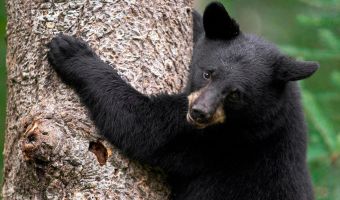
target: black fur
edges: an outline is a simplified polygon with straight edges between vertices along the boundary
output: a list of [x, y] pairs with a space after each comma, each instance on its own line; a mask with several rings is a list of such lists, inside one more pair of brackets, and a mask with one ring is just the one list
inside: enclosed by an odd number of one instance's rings
[[[130, 157], [141, 162], [160, 167], [167, 173], [172, 192], [172, 199], [209, 200], [313, 200], [313, 194], [306, 163], [306, 129], [300, 102], [299, 90], [295, 81], [310, 76], [318, 67], [317, 63], [296, 61], [283, 55], [271, 44], [255, 36], [240, 33], [235, 34], [235, 27], [223, 31], [215, 28], [219, 26], [237, 24], [225, 18], [229, 14], [217, 3], [213, 3], [205, 13], [204, 30], [198, 30], [187, 91], [176, 95], [157, 95], [150, 97], [141, 94], [121, 79], [111, 67], [100, 60], [85, 42], [66, 35], [60, 35], [54, 38], [49, 45], [50, 50], [48, 54], [49, 61], [63, 81], [74, 88], [90, 111], [93, 119], [101, 134]], [[225, 122], [202, 129], [197, 129], [186, 121], [186, 116], [189, 110], [187, 97], [191, 92], [199, 90], [204, 87], [208, 88], [205, 92], [214, 92], [223, 103], [226, 116]], [[209, 71], [211, 75], [209, 80], [202, 77], [202, 73]], [[200, 31], [210, 35], [200, 36]], [[237, 90], [237, 96], [229, 97]]]
[[205, 31], [206, 37], [210, 39], [230, 39], [237, 36], [240, 32], [239, 27], [235, 20], [230, 17], [223, 5], [223, 4], [219, 3], [215, 2], [217, 3], [213, 3], [209, 4], [205, 10], [203, 17], [203, 23]]

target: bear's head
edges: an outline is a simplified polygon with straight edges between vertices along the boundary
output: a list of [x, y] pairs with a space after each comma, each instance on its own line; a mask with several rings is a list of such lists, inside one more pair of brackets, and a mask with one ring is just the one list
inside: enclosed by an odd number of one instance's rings
[[298, 61], [283, 54], [273, 45], [256, 36], [245, 34], [241, 32], [237, 23], [231, 18], [222, 4], [214, 2], [209, 5], [204, 12], [203, 19], [204, 34], [198, 40], [195, 45], [192, 60], [187, 89], [189, 94], [189, 110], [187, 116], [188, 122], [199, 128], [203, 128], [218, 123], [223, 123], [227, 118], [239, 117], [243, 115], [253, 115], [261, 108], [269, 108], [279, 102], [286, 87], [290, 82], [300, 80], [311, 76], [318, 68], [318, 64], [314, 62], [302, 61]]

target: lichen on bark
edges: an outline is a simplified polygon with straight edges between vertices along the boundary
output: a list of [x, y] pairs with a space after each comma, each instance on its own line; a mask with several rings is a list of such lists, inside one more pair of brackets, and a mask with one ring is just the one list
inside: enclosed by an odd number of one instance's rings
[[4, 199], [82, 199], [86, 198], [111, 199], [166, 199], [169, 194], [161, 172], [139, 164], [126, 158], [115, 148], [98, 135], [85, 109], [74, 92], [60, 81], [49, 65], [46, 59], [47, 45], [51, 38], [60, 32], [80, 37], [88, 42], [104, 60], [116, 68], [122, 77], [138, 90], [146, 94], [153, 94], [163, 92], [174, 93], [182, 89], [184, 84], [191, 53], [192, 32], [191, 27], [191, 1], [185, 0], [139, 0], [107, 0], [103, 1], [93, 0], [30, 0], [12, 0], [7, 2], [8, 19], [7, 34], [8, 47], [7, 58], [8, 85], [7, 122], [5, 150], [4, 148], [5, 160], [3, 195]]

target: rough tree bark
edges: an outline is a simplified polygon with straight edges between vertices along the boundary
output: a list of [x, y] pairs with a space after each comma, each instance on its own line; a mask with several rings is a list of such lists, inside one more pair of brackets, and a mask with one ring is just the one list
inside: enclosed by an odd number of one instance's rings
[[177, 92], [183, 87], [191, 54], [191, 0], [102, 0], [7, 0], [8, 18], [7, 36], [8, 46], [7, 60], [8, 82], [7, 126], [6, 133], [3, 195], [5, 199], [144, 199], [166, 199], [169, 193], [160, 172], [129, 160], [97, 134], [95, 129], [88, 117], [87, 111], [80, 103], [75, 93], [61, 82], [46, 61], [47, 44], [59, 31], [80, 37], [89, 42], [99, 55], [108, 62], [114, 63], [122, 76], [140, 91], [148, 94], [163, 92]]

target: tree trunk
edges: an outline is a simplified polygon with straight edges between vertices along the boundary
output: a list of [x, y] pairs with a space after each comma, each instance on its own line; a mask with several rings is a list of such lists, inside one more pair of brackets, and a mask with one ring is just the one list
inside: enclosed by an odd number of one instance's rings
[[8, 43], [7, 63], [8, 79], [8, 95], [6, 140], [4, 152], [5, 160], [3, 195], [5, 199], [164, 199], [170, 195], [161, 172], [141, 165], [126, 158], [115, 148], [98, 135], [85, 109], [74, 92], [60, 81], [46, 60], [47, 44], [57, 33], [62, 32], [80, 37], [87, 41], [105, 61], [115, 64], [117, 69], [124, 79], [141, 92], [148, 94], [163, 92], [173, 93], [182, 89], [187, 73], [192, 47], [191, 10], [191, 1], [185, 0], [102, 0], [7, 0], [8, 18], [7, 37]]

